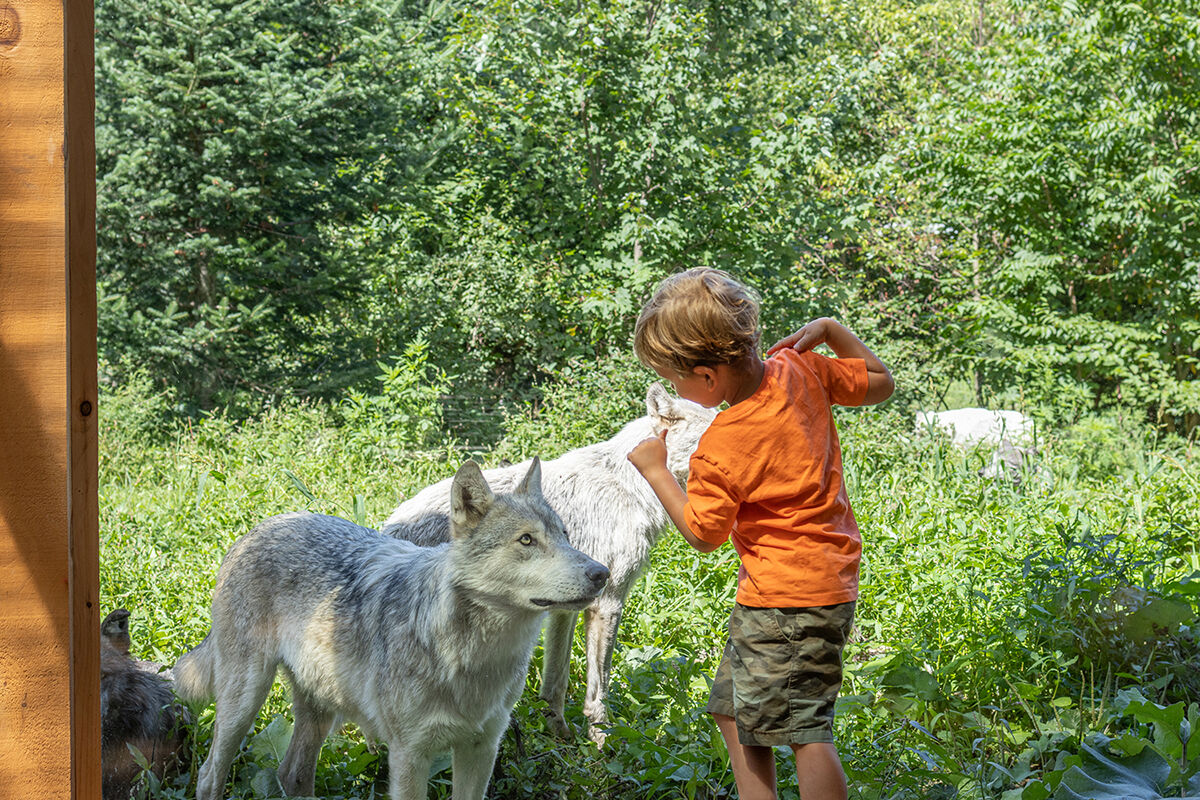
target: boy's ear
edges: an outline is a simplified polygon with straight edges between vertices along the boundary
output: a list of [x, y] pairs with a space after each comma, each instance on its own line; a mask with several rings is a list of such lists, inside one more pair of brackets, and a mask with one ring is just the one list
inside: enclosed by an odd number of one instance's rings
[[717, 370], [712, 367], [704, 365], [693, 366], [693, 373], [705, 379], [706, 388], [711, 389], [715, 384], [717, 377]]

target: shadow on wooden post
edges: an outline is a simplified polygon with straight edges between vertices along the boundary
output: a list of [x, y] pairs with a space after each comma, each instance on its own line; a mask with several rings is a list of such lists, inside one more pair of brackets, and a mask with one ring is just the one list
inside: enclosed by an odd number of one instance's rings
[[93, 14], [91, 0], [0, 0], [0, 800], [99, 799], [99, 635], [97, 503], [95, 229]]

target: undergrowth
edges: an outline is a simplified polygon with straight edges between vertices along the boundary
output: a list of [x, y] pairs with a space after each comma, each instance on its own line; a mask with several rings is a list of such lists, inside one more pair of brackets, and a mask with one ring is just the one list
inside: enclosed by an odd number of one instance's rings
[[[957, 450], [945, 439], [915, 435], [907, 414], [885, 409], [839, 411], [849, 490], [866, 543], [856, 630], [848, 649], [836, 735], [855, 798], [949, 798], [1146, 797], [1200, 795], [1200, 741], [1190, 737], [1200, 723], [1197, 607], [1200, 603], [1200, 470], [1192, 446], [1100, 419], [1043, 434], [1036, 468], [1014, 484], [980, 477], [985, 453]], [[135, 380], [103, 398], [101, 444], [101, 576], [103, 609], [130, 608], [135, 654], [171, 664], [206, 633], [212, 584], [223, 553], [235, 539], [267, 515], [306, 508], [377, 526], [404, 496], [451, 473], [468, 454], [487, 464], [536, 454], [549, 458], [612, 433], [640, 411], [646, 379], [626, 365], [569, 368], [542, 407], [509, 417], [497, 447], [477, 453], [438, 433], [436, 402], [412, 380], [422, 355], [414, 350], [408, 363], [387, 364], [379, 397], [354, 397], [342, 405], [291, 403], [239, 424], [217, 415], [188, 423], [171, 422], [171, 400]], [[603, 750], [586, 741], [580, 703], [584, 672], [581, 640], [573, 655], [568, 716], [578, 735], [565, 743], [546, 734], [537, 697], [540, 651], [502, 747], [489, 793], [493, 798], [720, 798], [733, 796], [733, 777], [717, 729], [702, 711], [735, 588], [736, 559], [729, 547], [701, 557], [671, 534], [655, 549], [649, 571], [633, 590], [620, 631], [609, 704], [613, 725]], [[330, 798], [372, 798], [386, 795], [386, 758], [349, 725], [329, 738], [318, 766], [317, 795]], [[287, 697], [278, 683], [233, 769], [232, 798], [282, 797], [273, 773], [291, 730]], [[211, 737], [212, 708], [199, 711], [191, 763], [183, 773], [142, 792], [157, 798], [194, 797], [194, 775]], [[795, 799], [794, 768], [780, 751], [781, 797]], [[450, 797], [448, 760], [432, 779], [435, 797]]]

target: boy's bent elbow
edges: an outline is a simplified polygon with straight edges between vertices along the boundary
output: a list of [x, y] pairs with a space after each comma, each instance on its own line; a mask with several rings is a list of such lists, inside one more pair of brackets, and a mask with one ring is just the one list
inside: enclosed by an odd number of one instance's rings
[[709, 542], [699, 537], [680, 519], [676, 524], [677, 529], [692, 548], [701, 553], [710, 553], [719, 548], [722, 543], [714, 544]]
[[690, 543], [694, 549], [701, 553], [708, 554], [718, 549], [722, 545], [718, 544], [714, 544], [698, 538], [690, 538]]
[[894, 392], [895, 382], [889, 371], [869, 373], [868, 386], [863, 405], [872, 405], [880, 403], [890, 398]]

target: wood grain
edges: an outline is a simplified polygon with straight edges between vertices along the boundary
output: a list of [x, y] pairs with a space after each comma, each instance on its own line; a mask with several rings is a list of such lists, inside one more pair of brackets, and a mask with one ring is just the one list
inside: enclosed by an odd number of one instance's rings
[[[0, 798], [69, 798], [99, 799], [98, 540], [96, 526], [95, 258], [91, 3], [0, 0], [0, 675]], [[91, 403], [86, 418], [80, 411], [83, 401]]]

